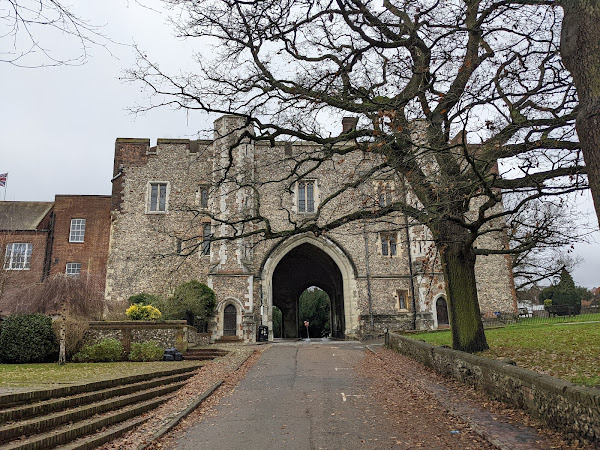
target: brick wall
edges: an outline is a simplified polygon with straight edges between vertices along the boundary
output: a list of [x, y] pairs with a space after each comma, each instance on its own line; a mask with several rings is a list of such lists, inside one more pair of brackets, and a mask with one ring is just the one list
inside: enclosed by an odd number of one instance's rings
[[[56, 195], [54, 207], [55, 220], [50, 275], [65, 273], [67, 263], [72, 262], [81, 263], [81, 273], [89, 275], [96, 283], [95, 293], [100, 297], [104, 298], [104, 287], [106, 275], [106, 264], [108, 256], [110, 231], [110, 210], [111, 196], [75, 195]], [[85, 219], [85, 233], [83, 242], [69, 242], [71, 219]]]
[[[7, 315], [16, 312], [21, 312], [28, 311], [31, 307], [28, 298], [29, 296], [27, 291], [40, 283], [44, 272], [44, 264], [48, 232], [46, 231], [6, 231], [0, 233], [0, 254], [1, 258], [0, 262], [1, 266], [0, 270], [0, 315]], [[11, 243], [32, 243], [32, 252], [30, 262], [30, 268], [27, 270], [5, 270], [4, 266], [5, 262], [6, 246]]]

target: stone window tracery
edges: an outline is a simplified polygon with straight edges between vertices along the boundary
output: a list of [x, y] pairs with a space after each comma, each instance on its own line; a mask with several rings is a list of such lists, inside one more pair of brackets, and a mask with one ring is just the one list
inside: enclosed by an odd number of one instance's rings
[[316, 194], [315, 196], [316, 186], [316, 180], [302, 180], [298, 182], [297, 197], [298, 213], [311, 213], [315, 212]]
[[169, 186], [168, 182], [150, 182], [148, 188], [148, 196], [147, 213], [166, 213], [168, 208], [168, 190]]
[[387, 232], [385, 233], [380, 233], [381, 253], [382, 256], [390, 256], [392, 257], [397, 256], [397, 232]]

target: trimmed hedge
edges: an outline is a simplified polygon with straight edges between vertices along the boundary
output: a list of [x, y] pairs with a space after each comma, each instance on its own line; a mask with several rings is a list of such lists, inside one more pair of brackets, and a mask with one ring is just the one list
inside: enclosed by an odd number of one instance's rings
[[131, 351], [129, 354], [129, 360], [132, 361], [161, 361], [165, 350], [155, 341], [148, 341], [141, 343], [131, 343]]
[[52, 319], [48, 316], [36, 313], [37, 314], [17, 314], [6, 317], [2, 322], [2, 327], [0, 333], [0, 360], [4, 363], [35, 363], [46, 362], [57, 356], [58, 348], [58, 343], [52, 328]]
[[78, 362], [108, 362], [121, 361], [124, 356], [124, 352], [123, 345], [117, 339], [104, 339], [97, 343], [84, 346], [81, 350], [73, 356], [73, 361]]

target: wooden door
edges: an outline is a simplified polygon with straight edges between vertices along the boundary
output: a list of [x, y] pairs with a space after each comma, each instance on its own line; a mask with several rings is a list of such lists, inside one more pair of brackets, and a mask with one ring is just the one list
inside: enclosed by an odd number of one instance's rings
[[225, 307], [224, 312], [224, 321], [223, 336], [236, 336], [237, 332], [237, 311], [234, 305], [230, 304]]
[[436, 309], [438, 326], [449, 325], [448, 310], [446, 301], [443, 297], [439, 297], [436, 302]]

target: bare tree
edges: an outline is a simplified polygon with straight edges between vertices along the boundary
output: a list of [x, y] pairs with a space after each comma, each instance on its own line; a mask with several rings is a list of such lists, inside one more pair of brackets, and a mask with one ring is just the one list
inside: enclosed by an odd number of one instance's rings
[[521, 247], [527, 242], [529, 235], [534, 234], [539, 236], [536, 245], [514, 255], [512, 259], [515, 282], [515, 289], [520, 290], [536, 285], [541, 282], [550, 280], [560, 275], [561, 271], [565, 268], [571, 271], [582, 262], [582, 258], [573, 256], [573, 242], [586, 242], [594, 229], [582, 221], [577, 210], [571, 207], [573, 199], [557, 198], [555, 202], [530, 201], [527, 207], [517, 215], [513, 216], [510, 221], [512, 228], [509, 232], [510, 241], [509, 245], [514, 248]]
[[[70, 6], [65, 6], [63, 2], [52, 0], [8, 0], [0, 4], [0, 61], [21, 67], [35, 67], [82, 64], [87, 57], [89, 45], [98, 45], [105, 47], [106, 38], [101, 32], [101, 28], [75, 14]], [[63, 43], [68, 42], [74, 46], [66, 53], [62, 53], [64, 45], [60, 48], [53, 48], [50, 42], [57, 37]]]
[[[549, 237], [542, 224], [519, 227], [529, 201], [554, 198], [587, 186], [574, 127], [578, 106], [571, 78], [561, 63], [559, 52], [560, 16], [552, 4], [524, 5], [522, 1], [425, 1], [313, 0], [257, 1], [213, 0], [202, 1], [172, 0], [168, 3], [176, 10], [178, 34], [214, 44], [210, 56], [198, 55], [196, 72], [174, 76], [164, 72], [141, 52], [138, 67], [130, 72], [130, 78], [143, 83], [157, 98], [150, 107], [166, 105], [215, 113], [234, 113], [246, 118], [245, 126], [236, 131], [230, 149], [248, 140], [273, 142], [277, 139], [298, 139], [316, 144], [288, 162], [289, 171], [264, 183], [296, 183], [322, 166], [350, 155], [364, 155], [374, 162], [369, 170], [357, 170], [339, 189], [320, 202], [315, 215], [297, 222], [290, 217], [289, 228], [274, 228], [263, 208], [256, 180], [245, 183], [233, 175], [233, 151], [221, 170], [221, 184], [229, 189], [249, 189], [256, 197], [250, 212], [234, 219], [216, 215], [211, 218], [231, 227], [227, 238], [258, 234], [268, 239], [308, 231], [320, 234], [353, 221], [383, 219], [403, 223], [402, 215], [427, 227], [439, 253], [446, 280], [454, 348], [472, 352], [487, 349], [478, 303], [474, 269], [477, 256], [525, 252]], [[391, 203], [368, 202], [349, 212], [335, 207], [337, 198], [383, 180], [392, 178], [401, 192]], [[349, 113], [358, 119], [357, 125], [338, 136], [322, 125]], [[510, 234], [516, 244], [513, 248], [487, 237]]]

